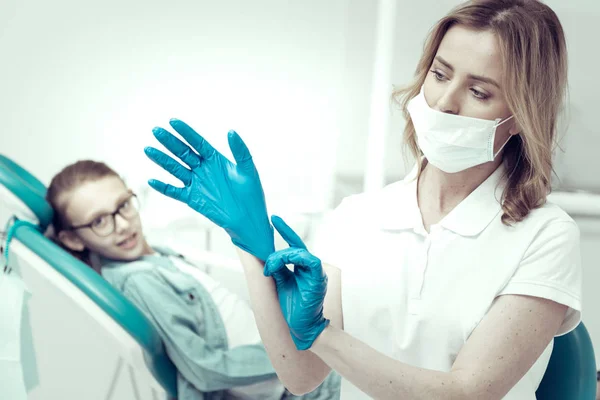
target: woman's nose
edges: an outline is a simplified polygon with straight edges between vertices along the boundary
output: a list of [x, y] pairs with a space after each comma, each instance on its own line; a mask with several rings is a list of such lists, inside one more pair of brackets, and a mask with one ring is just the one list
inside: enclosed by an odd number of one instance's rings
[[131, 222], [119, 214], [117, 213], [115, 216], [115, 231], [119, 233], [123, 231], [129, 227], [130, 223]]
[[459, 95], [455, 89], [448, 87], [440, 94], [433, 108], [441, 112], [458, 115], [460, 111], [460, 100]]

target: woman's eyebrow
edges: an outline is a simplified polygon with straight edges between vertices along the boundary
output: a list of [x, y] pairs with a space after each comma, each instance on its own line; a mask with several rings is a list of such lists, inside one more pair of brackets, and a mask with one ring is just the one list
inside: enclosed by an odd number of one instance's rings
[[118, 201], [116, 202], [116, 206], [120, 205], [123, 201], [132, 195], [134, 193], [130, 190], [128, 190], [120, 196], [118, 197]]
[[[92, 222], [97, 218], [102, 215], [109, 214], [115, 210], [98, 210], [92, 214], [87, 218], [84, 219], [91, 222]], [[123, 201], [133, 193], [130, 190], [118, 197], [115, 206], [116, 207], [120, 206]]]
[[[493, 85], [497, 87], [498, 88], [500, 88], [500, 86], [494, 79], [479, 75], [469, 74], [468, 77], [470, 79], [479, 81]], [[437, 61], [443, 65], [451, 71], [454, 72], [454, 69], [450, 63], [449, 63], [440, 56], [436, 56], [435, 59]]]
[[84, 223], [87, 224], [92, 222], [97, 218], [102, 215], [107, 214], [108, 212], [103, 210], [99, 210], [97, 211], [83, 219], [83, 221], [88, 221]]
[[450, 63], [449, 63], [440, 56], [436, 56], [435, 59], [436, 60], [442, 64], [451, 71], [454, 72], [454, 69]]

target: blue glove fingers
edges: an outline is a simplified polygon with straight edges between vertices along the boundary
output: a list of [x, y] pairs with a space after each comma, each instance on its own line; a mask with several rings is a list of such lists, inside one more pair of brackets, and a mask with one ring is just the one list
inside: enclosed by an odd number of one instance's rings
[[280, 216], [273, 215], [271, 218], [272, 223], [275, 228], [286, 242], [292, 247], [306, 249], [306, 246], [302, 240], [295, 232], [292, 228], [287, 225]]
[[251, 155], [247, 147], [239, 135], [234, 131], [232, 130], [228, 132], [228, 140], [229, 146], [231, 150], [237, 165], [243, 168], [248, 171], [255, 168]]
[[305, 249], [290, 247], [290, 248], [282, 250], [272, 254], [268, 259], [265, 265], [265, 270], [270, 271], [274, 268], [279, 268], [279, 264], [293, 264], [298, 269], [303, 272], [308, 272], [312, 279], [320, 282], [326, 279], [320, 260]]
[[[280, 259], [277, 257], [272, 258], [269, 256], [265, 265], [263, 271], [264, 276], [271, 276], [276, 282], [277, 288], [281, 287], [287, 280], [293, 276], [293, 272], [288, 269], [285, 263], [280, 263]], [[275, 252], [271, 254], [276, 254]], [[271, 259], [271, 261], [268, 260]]]
[[265, 263], [263, 273], [266, 276], [272, 276], [279, 273], [285, 273], [281, 271], [286, 271], [292, 273], [286, 266], [290, 262], [286, 263], [285, 260], [289, 258], [288, 253], [295, 250], [292, 248], [288, 248], [283, 250], [275, 252], [269, 255]]
[[159, 127], [155, 127], [152, 131], [156, 139], [168, 149], [171, 153], [175, 155], [192, 169], [196, 168], [200, 165], [201, 161], [200, 157], [187, 145], [169, 132]]
[[148, 183], [151, 187], [160, 193], [165, 195], [176, 200], [182, 201], [186, 202], [183, 198], [183, 188], [178, 188], [173, 186], [154, 179], [149, 179]]
[[189, 186], [192, 181], [192, 172], [187, 169], [177, 162], [159, 150], [151, 147], [146, 147], [144, 150], [149, 159], [162, 168], [177, 178], [182, 181], [185, 186]]
[[177, 119], [171, 119], [170, 124], [200, 155], [203, 159], [210, 159], [214, 155], [218, 153], [210, 144], [210, 143], [197, 133], [189, 126], [184, 122]]

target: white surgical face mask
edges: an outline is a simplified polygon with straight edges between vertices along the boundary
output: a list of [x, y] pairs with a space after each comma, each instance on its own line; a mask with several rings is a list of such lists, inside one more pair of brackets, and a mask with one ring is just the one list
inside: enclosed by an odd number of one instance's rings
[[512, 136], [502, 145], [498, 152], [494, 153], [494, 144], [496, 128], [513, 117], [511, 116], [501, 122], [500, 118], [493, 120], [478, 119], [441, 112], [430, 108], [421, 89], [421, 93], [409, 101], [408, 108], [416, 133], [419, 146], [430, 163], [441, 170], [448, 173], [456, 173], [489, 161], [493, 161]]

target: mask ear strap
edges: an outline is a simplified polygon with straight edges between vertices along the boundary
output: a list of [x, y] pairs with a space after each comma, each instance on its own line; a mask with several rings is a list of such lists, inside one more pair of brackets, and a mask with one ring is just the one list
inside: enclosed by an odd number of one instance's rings
[[[494, 155], [494, 160], [497, 156], [502, 150], [510, 140], [513, 135], [509, 135], [509, 137], [501, 147]], [[502, 121], [503, 122], [497, 123], [496, 128], [504, 123], [514, 117], [514, 115], [511, 115], [511, 116]]]
[[500, 122], [497, 122], [501, 120], [499, 119], [497, 119], [496, 122], [496, 128], [501, 125], [508, 121], [509, 120], [515, 116], [513, 115], [512, 115]]
[[511, 139], [513, 135], [509, 135], [508, 139], [505, 142], [500, 148], [494, 155], [494, 160], [502, 150], [510, 140]]

